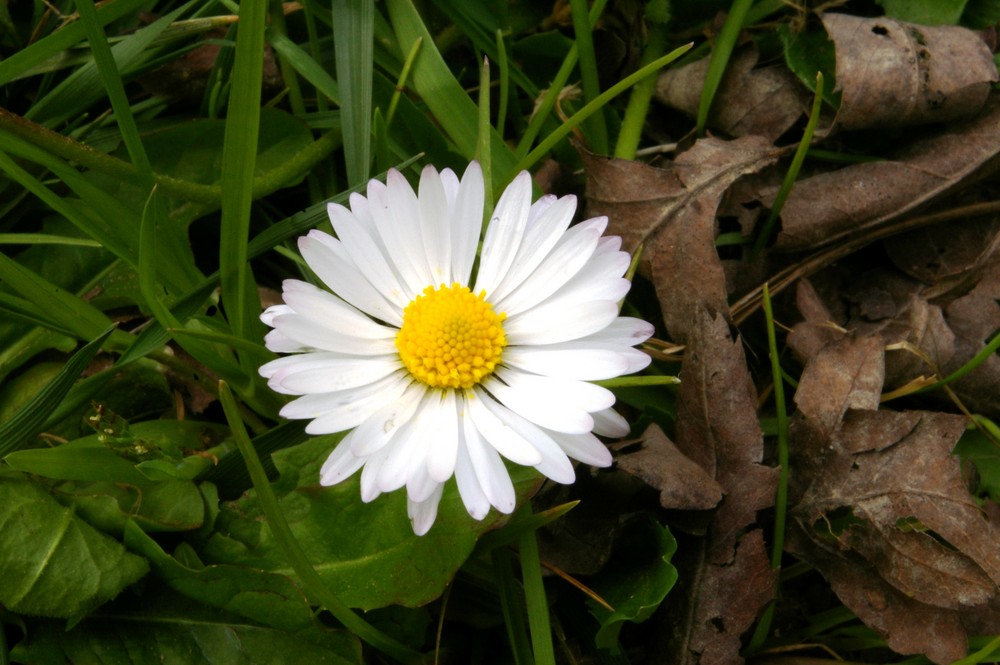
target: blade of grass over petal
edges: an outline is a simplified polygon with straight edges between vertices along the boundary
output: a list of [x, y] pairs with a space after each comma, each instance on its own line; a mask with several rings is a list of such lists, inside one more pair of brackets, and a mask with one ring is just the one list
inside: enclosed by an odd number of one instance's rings
[[67, 362], [54, 378], [37, 394], [16, 412], [14, 416], [0, 427], [0, 456], [5, 455], [19, 448], [40, 432], [47, 418], [63, 399], [79, 376], [86, 368], [105, 342], [115, 330], [114, 325], [106, 329], [92, 341], [77, 351]]
[[678, 58], [691, 48], [692, 44], [687, 44], [656, 60], [641, 68], [605, 91], [594, 100], [586, 105], [579, 111], [568, 119], [546, 138], [533, 150], [518, 162], [505, 179], [501, 181], [505, 185], [521, 170], [529, 169], [539, 160], [547, 154], [558, 142], [564, 138], [585, 119], [612, 99], [654, 72]]
[[[435, 46], [432, 37], [423, 23], [411, 0], [386, 0], [390, 18], [400, 49], [407, 51], [417, 39], [422, 39], [422, 45], [414, 63], [411, 76], [412, 86], [421, 97], [457, 149], [465, 158], [470, 159], [476, 154], [478, 139], [478, 117], [476, 106], [454, 76]], [[492, 160], [494, 168], [494, 175], [507, 173], [513, 169], [515, 158], [500, 136], [491, 130], [490, 135]], [[494, 176], [494, 186], [498, 184]]]
[[555, 663], [555, 659], [549, 610], [542, 574], [536, 535], [536, 531], [532, 530], [522, 533], [518, 543], [528, 620], [535, 663]]
[[228, 385], [223, 380], [219, 385], [219, 397], [234, 440], [243, 456], [257, 495], [258, 500], [277, 543], [301, 582], [305, 593], [313, 603], [323, 606], [353, 634], [374, 648], [402, 663], [418, 663], [423, 660], [422, 655], [381, 632], [347, 607], [325, 584], [295, 538], [282, 513], [264, 469], [242, 421], [236, 401]]
[[811, 144], [813, 135], [818, 124], [823, 99], [824, 79], [821, 72], [817, 72], [815, 95], [809, 118], [801, 140], [775, 199], [754, 244], [754, 253], [764, 250], [771, 238], [780, 212], [792, 189], [800, 171]]
[[[589, 103], [600, 95], [600, 89], [597, 66], [597, 62], [588, 15], [587, 0], [569, 0], [575, 40], [578, 51], [579, 67], [584, 100]], [[607, 127], [602, 109], [598, 108], [593, 114], [584, 121], [585, 134], [590, 151], [604, 156], [608, 151]]]
[[[559, 95], [575, 68], [578, 58], [578, 45], [574, 42], [564, 59], [556, 75], [552, 80], [521, 138], [515, 151], [516, 157], [522, 161], [529, 151], [535, 139], [548, 119], [558, 99]], [[593, 29], [608, 0], [596, 0], [590, 10], [589, 15], [589, 27]]]
[[370, 0], [333, 0], [332, 5], [333, 26], [337, 81], [341, 97], [340, 103], [346, 165], [349, 185], [356, 186], [367, 181], [370, 167], [371, 147], [374, 5]]
[[[245, 339], [261, 339], [264, 330], [258, 319], [260, 305], [248, 260], [247, 244], [253, 193], [253, 180], [259, 131], [266, 6], [264, 0], [248, 0], [240, 5], [240, 21], [237, 35], [234, 67], [224, 136], [221, 182], [222, 186], [221, 237], [219, 261], [222, 292], [228, 320], [234, 335]], [[257, 358], [239, 354], [246, 375], [256, 372]]]
[[696, 134], [703, 137], [708, 115], [716, 93], [729, 62], [753, 0], [734, 0], [722, 29], [716, 38], [711, 55], [696, 118]]
[[[781, 569], [788, 497], [789, 466], [788, 431], [788, 417], [785, 399], [783, 374], [777, 347], [774, 316], [767, 283], [762, 284], [763, 304], [772, 377], [777, 425], [777, 450], [779, 474], [775, 503], [774, 530], [772, 544], [771, 567], [775, 570]], [[775, 606], [771, 602], [764, 611], [758, 622], [748, 647], [749, 653], [758, 649], [770, 635]]]
[[[613, 155], [620, 159], [634, 159], [639, 145], [658, 77], [657, 75], [650, 75], [635, 85], [631, 93], [624, 115], [620, 131]], [[667, 46], [666, 25], [654, 22], [650, 24], [647, 42], [640, 64], [646, 64], [664, 55]]]
[[522, 603], [518, 584], [514, 575], [514, 555], [509, 549], [502, 547], [492, 551], [491, 557], [499, 595], [504, 622], [515, 665], [535, 665], [532, 650], [524, 604]]
[[484, 57], [480, 73], [480, 80], [478, 106], [478, 139], [476, 155], [483, 173], [484, 185], [484, 229], [487, 225], [493, 209], [493, 201], [491, 143], [492, 126], [490, 120], [490, 71], [489, 60]]

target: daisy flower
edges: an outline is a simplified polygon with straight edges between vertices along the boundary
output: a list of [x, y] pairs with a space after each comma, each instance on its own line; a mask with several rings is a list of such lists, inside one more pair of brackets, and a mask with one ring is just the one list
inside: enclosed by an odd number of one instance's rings
[[283, 282], [283, 303], [268, 308], [260, 317], [272, 329], [264, 339], [269, 350], [289, 354], [259, 368], [273, 390], [298, 397], [281, 408], [283, 418], [311, 420], [305, 431], [313, 435], [349, 431], [322, 465], [320, 483], [333, 486], [359, 470], [362, 501], [405, 487], [412, 530], [420, 536], [432, 527], [444, 486], [452, 476], [469, 515], [480, 521], [492, 506], [507, 515], [515, 509], [515, 492], [504, 461], [533, 467], [556, 483], [574, 482], [572, 459], [599, 467], [611, 464], [611, 454], [595, 434], [619, 437], [629, 432], [627, 422], [611, 408], [615, 400], [611, 391], [589, 382], [641, 371], [651, 359], [633, 347], [651, 337], [653, 326], [641, 320], [618, 316], [618, 304], [631, 286], [623, 276], [631, 260], [618, 237], [602, 237], [608, 221], [602, 216], [569, 227], [577, 204], [574, 196], [545, 196], [532, 204], [530, 174], [521, 172], [501, 195], [485, 233], [477, 268], [476, 261], [484, 204], [484, 181], [479, 164], [471, 163], [461, 180], [450, 170], [423, 169], [417, 193], [398, 171], [389, 171], [386, 184], [372, 179], [365, 195], [352, 194], [349, 208], [330, 203], [327, 210], [337, 237], [315, 230], [299, 239], [300, 254], [329, 291], [292, 278]]

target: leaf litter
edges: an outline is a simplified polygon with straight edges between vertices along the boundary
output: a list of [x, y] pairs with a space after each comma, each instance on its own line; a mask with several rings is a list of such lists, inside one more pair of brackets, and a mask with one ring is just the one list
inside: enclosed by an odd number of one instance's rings
[[[770, 560], [778, 469], [760, 419], [774, 414], [759, 310], [761, 281], [776, 278], [774, 293], [790, 394], [788, 524], [785, 531], [785, 563], [799, 560], [813, 567], [845, 606], [899, 654], [922, 654], [937, 664], [965, 657], [970, 636], [1000, 631], [1000, 507], [980, 494], [975, 469], [952, 452], [972, 426], [968, 412], [1000, 418], [1000, 360], [993, 353], [943, 390], [920, 394], [915, 391], [966, 366], [1000, 330], [1000, 207], [992, 201], [1000, 146], [1000, 102], [990, 85], [998, 79], [992, 53], [979, 34], [962, 28], [917, 26], [893, 20], [826, 14], [822, 23], [835, 49], [839, 110], [815, 146], [865, 158], [852, 163], [809, 160], [778, 216], [780, 231], [759, 254], [748, 248], [772, 205], [793, 146], [776, 144], [801, 117], [808, 96], [788, 89], [788, 77], [747, 47], [736, 53], [709, 118], [716, 134], [680, 144], [679, 154], [652, 164], [598, 157], [582, 149], [588, 215], [606, 215], [628, 250], [643, 249], [639, 273], [650, 281], [661, 309], [666, 337], [685, 346], [676, 396], [676, 422], [650, 425], [636, 446], [620, 448], [617, 468], [657, 490], [668, 524], [683, 535], [675, 559], [680, 579], [656, 617], [658, 663], [741, 663], [751, 628], [773, 601], [782, 606]], [[693, 115], [708, 61], [662, 74], [657, 99]], [[716, 245], [725, 219], [735, 219], [746, 242], [733, 256]], [[804, 617], [771, 627], [794, 636]], [[773, 91], [769, 110], [759, 100]], [[873, 93], [891, 96], [893, 106]]]

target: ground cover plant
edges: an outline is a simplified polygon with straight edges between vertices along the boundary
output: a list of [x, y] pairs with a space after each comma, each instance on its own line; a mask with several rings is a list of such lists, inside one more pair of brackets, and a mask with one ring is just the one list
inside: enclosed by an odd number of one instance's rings
[[[1000, 201], [995, 0], [795, 2], [777, 0], [491, 1], [175, 2], [0, 2], [0, 623], [0, 663], [639, 663], [994, 662], [1000, 658], [1000, 359]], [[449, 333], [417, 324], [458, 308], [483, 324], [465, 363], [420, 350]]]

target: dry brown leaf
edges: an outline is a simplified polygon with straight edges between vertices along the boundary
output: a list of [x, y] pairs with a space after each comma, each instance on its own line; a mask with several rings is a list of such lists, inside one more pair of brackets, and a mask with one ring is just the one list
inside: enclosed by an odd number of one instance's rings
[[640, 450], [618, 456], [616, 461], [618, 468], [636, 477], [660, 491], [660, 503], [663, 508], [679, 510], [707, 510], [715, 507], [723, 497], [723, 488], [697, 464], [685, 456], [656, 424], [651, 424], [643, 434]]
[[[993, 97], [979, 116], [969, 121], [950, 124], [929, 137], [915, 142], [885, 161], [859, 164], [798, 180], [781, 210], [781, 229], [774, 247], [778, 251], [814, 249], [881, 226], [995, 172], [1000, 163], [1000, 99]], [[772, 204], [775, 191], [761, 197], [766, 206]]]
[[812, 539], [797, 525], [791, 524], [786, 536], [787, 549], [800, 558], [814, 565], [828, 581], [840, 600], [866, 624], [884, 636], [889, 647], [900, 654], [924, 654], [935, 663], [943, 664], [953, 662], [967, 655], [967, 637], [958, 612], [923, 604], [903, 594], [882, 579], [858, 556], [843, 552], [830, 543]]
[[[708, 126], [731, 136], [759, 135], [773, 142], [789, 130], [802, 115], [808, 103], [809, 95], [793, 74], [783, 66], [756, 67], [758, 54], [755, 48], [748, 47], [734, 54], [718, 87], [708, 119]], [[706, 57], [683, 67], [668, 69], [658, 78], [655, 94], [657, 100], [692, 117], [697, 114], [710, 58]]]
[[998, 78], [991, 50], [974, 31], [955, 26], [925, 26], [905, 23], [886, 17], [868, 18], [832, 13], [821, 17], [827, 32], [835, 46], [837, 90], [843, 93], [836, 123], [846, 129], [907, 126], [950, 121], [973, 115], [982, 108], [992, 85]]
[[588, 215], [608, 215], [610, 233], [621, 236], [626, 250], [632, 250], [644, 242], [643, 266], [656, 288], [667, 328], [675, 341], [686, 344], [688, 330], [702, 309], [728, 316], [727, 294], [724, 275], [715, 245], [716, 230], [716, 210], [725, 191], [737, 179], [774, 163], [781, 153], [762, 138], [750, 136], [728, 142], [710, 138], [699, 140], [665, 169], [657, 169], [638, 162], [599, 157], [581, 151], [587, 178]]
[[900, 270], [926, 284], [938, 284], [957, 281], [964, 283], [971, 277], [976, 277], [995, 254], [1000, 245], [1000, 218], [990, 217], [964, 220], [958, 224], [937, 224], [891, 237], [882, 243], [890, 259]]
[[[964, 296], [956, 299], [944, 307], [945, 318], [949, 327], [955, 336], [955, 353], [942, 368], [945, 375], [957, 370], [982, 350], [987, 343], [1000, 331], [1000, 261], [994, 260], [974, 288]], [[951, 387], [971, 410], [984, 413], [994, 418], [1000, 418], [1000, 358], [995, 352], [972, 371], [953, 383]]]

